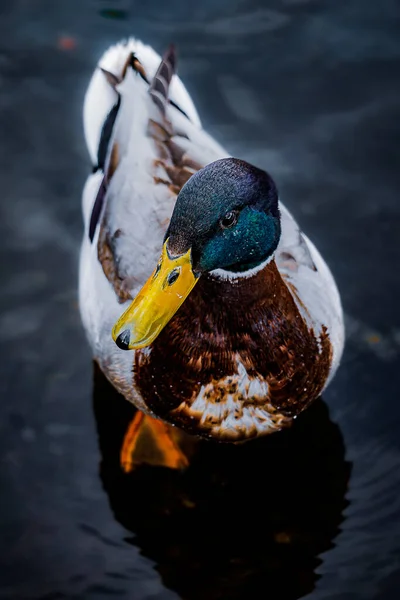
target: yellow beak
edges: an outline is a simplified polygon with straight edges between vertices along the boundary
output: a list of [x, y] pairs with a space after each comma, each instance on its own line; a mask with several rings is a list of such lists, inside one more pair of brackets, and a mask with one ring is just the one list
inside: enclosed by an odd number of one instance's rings
[[156, 268], [151, 276], [128, 308], [118, 320], [112, 331], [112, 337], [119, 347], [126, 350], [142, 348], [151, 344], [170, 320], [182, 304], [193, 288], [198, 279], [193, 273], [191, 261], [191, 248], [185, 254], [171, 259], [166, 248], [168, 240], [164, 243], [161, 257]]

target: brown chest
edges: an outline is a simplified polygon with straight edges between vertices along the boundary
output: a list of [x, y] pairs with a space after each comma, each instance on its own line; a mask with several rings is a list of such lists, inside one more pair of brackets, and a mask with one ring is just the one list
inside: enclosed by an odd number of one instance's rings
[[279, 429], [287, 423], [319, 395], [328, 376], [331, 362], [331, 345], [325, 328], [319, 337], [305, 324], [289, 291], [280, 276], [274, 263], [270, 263], [265, 269], [249, 280], [240, 280], [234, 284], [230, 281], [218, 281], [210, 277], [201, 279], [185, 303], [150, 348], [135, 353], [134, 380], [147, 406], [157, 415], [194, 433], [225, 439], [244, 439]]

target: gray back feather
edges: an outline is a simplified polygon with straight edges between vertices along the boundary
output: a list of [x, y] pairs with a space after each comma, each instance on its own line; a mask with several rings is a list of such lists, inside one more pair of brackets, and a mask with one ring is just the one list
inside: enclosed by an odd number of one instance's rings
[[174, 46], [172, 44], [165, 53], [154, 77], [149, 89], [149, 93], [155, 103], [163, 116], [165, 116], [168, 99], [169, 87], [172, 77], [175, 73], [176, 63], [176, 54]]

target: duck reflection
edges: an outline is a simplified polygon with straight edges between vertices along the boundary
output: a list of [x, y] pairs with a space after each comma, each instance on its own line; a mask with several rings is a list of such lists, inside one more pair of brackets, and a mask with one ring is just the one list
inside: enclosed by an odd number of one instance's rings
[[126, 429], [135, 412], [134, 407], [115, 391], [99, 370], [95, 368], [94, 389], [94, 408], [102, 457], [101, 477], [116, 519], [135, 535], [130, 542], [140, 548], [143, 554], [154, 561], [165, 585], [186, 599], [234, 599], [259, 596], [263, 589], [266, 596], [276, 591], [282, 600], [299, 598], [313, 590], [317, 576], [314, 569], [321, 563], [320, 554], [332, 547], [334, 538], [338, 534], [347, 502], [345, 498], [351, 467], [345, 460], [345, 450], [341, 433], [337, 425], [331, 422], [327, 406], [320, 400], [301, 415], [292, 429], [238, 446], [199, 441], [191, 458], [189, 468], [184, 472], [142, 465], [130, 474], [125, 474], [120, 467], [120, 449]]

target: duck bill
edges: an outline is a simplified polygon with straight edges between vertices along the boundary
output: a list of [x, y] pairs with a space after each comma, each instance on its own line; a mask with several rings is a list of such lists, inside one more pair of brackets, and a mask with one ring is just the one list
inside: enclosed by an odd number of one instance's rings
[[130, 350], [142, 348], [151, 344], [167, 324], [185, 300], [199, 279], [193, 274], [191, 259], [191, 249], [183, 255], [173, 258], [169, 256], [167, 249], [167, 240], [164, 244], [162, 254], [155, 270], [131, 304], [119, 319], [113, 328], [112, 336], [117, 345], [122, 349]]

